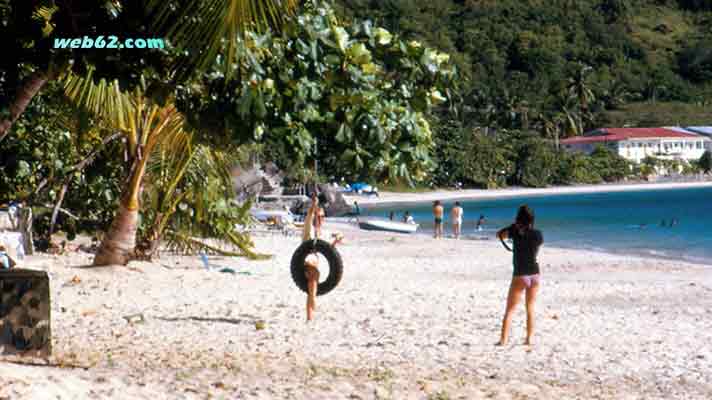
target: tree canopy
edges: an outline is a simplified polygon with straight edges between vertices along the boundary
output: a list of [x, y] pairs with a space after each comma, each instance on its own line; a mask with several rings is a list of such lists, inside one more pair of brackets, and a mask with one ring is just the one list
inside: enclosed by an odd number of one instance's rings
[[423, 180], [433, 165], [429, 154], [434, 137], [427, 117], [432, 109], [447, 102], [455, 71], [447, 55], [431, 49], [417, 41], [405, 41], [368, 21], [352, 22], [340, 20], [327, 2], [308, 3], [299, 16], [285, 25], [281, 34], [252, 34], [242, 41], [239, 51], [244, 53], [239, 71], [240, 81], [228, 81], [222, 72], [220, 61], [196, 83], [181, 87], [178, 92], [178, 105], [200, 131], [224, 133], [222, 139], [239, 143], [266, 142], [267, 156], [285, 166], [303, 166], [315, 158], [329, 175], [380, 180]]
[[[478, 1], [435, 0], [424, 2], [405, 0], [336, 0], [343, 14], [367, 18], [406, 38], [420, 40], [451, 55], [462, 75], [462, 106], [469, 111], [468, 119], [480, 126], [497, 126], [509, 129], [536, 129], [543, 132], [547, 124], [558, 124], [559, 113], [587, 130], [605, 124], [610, 120], [608, 113], [626, 107], [624, 118], [617, 114], [614, 122], [632, 126], [648, 124], [647, 114], [638, 115], [639, 108], [626, 105], [644, 102], [646, 110], [654, 111], [670, 102], [690, 104], [709, 104], [712, 86], [709, 45], [712, 35], [708, 28], [712, 10], [708, 1], [554, 0], [550, 1], [520, 0]], [[679, 107], [666, 124], [690, 124], [697, 119], [697, 112]], [[579, 80], [578, 89], [586, 89], [590, 96], [571, 99], [570, 85], [572, 80]], [[586, 67], [585, 79], [580, 81], [582, 66]]]

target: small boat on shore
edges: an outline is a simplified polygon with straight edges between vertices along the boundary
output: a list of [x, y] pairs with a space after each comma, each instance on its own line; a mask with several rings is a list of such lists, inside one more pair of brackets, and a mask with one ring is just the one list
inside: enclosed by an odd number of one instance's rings
[[359, 221], [359, 228], [365, 230], [382, 231], [411, 234], [416, 232], [419, 225], [415, 224], [379, 219], [367, 219]]
[[284, 210], [271, 210], [253, 209], [249, 211], [253, 217], [258, 220], [262, 222], [268, 221], [270, 219], [275, 219], [280, 221], [283, 223], [287, 223], [292, 224], [295, 220], [294, 216], [291, 212]]

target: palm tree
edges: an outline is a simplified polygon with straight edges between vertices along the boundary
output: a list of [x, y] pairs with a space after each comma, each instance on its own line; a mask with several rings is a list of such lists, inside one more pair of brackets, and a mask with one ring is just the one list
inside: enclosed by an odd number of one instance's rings
[[565, 124], [570, 122], [566, 114], [562, 112], [556, 112], [548, 115], [541, 114], [540, 117], [542, 127], [545, 137], [554, 139], [555, 147], [558, 151], [560, 146], [560, 139], [562, 128]]
[[[241, 151], [235, 148], [217, 149], [205, 145], [195, 144], [190, 140], [182, 143], [170, 143], [157, 151], [148, 166], [148, 183], [145, 190], [146, 211], [143, 215], [151, 221], [142, 233], [137, 250], [139, 257], [151, 258], [157, 255], [158, 246], [163, 238], [169, 249], [186, 253], [206, 251], [232, 257], [244, 256], [253, 259], [264, 259], [270, 257], [253, 252], [254, 246], [247, 231], [238, 231], [236, 226], [247, 226], [251, 218], [249, 214], [251, 203], [237, 204], [231, 169], [242, 161]], [[221, 238], [221, 244], [210, 243], [202, 238]], [[184, 150], [176, 152], [176, 145]]]
[[617, 79], [612, 79], [603, 90], [600, 100], [603, 107], [611, 109], [618, 109], [628, 101], [631, 97], [631, 93], [628, 91], [623, 82]]
[[140, 193], [147, 163], [155, 149], [161, 144], [170, 140], [176, 141], [188, 134], [184, 127], [184, 118], [171, 102], [163, 106], [151, 102], [139, 88], [130, 94], [119, 91], [118, 80], [108, 84], [104, 79], [94, 85], [91, 70], [85, 78], [69, 74], [65, 79], [65, 90], [67, 97], [84, 106], [102, 119], [103, 123], [121, 132], [124, 136], [127, 145], [128, 157], [126, 164], [128, 175], [124, 189], [118, 205], [118, 210], [110, 228], [103, 239], [94, 261], [94, 265], [127, 264], [135, 248], [140, 202]]
[[194, 143], [193, 133], [184, 131], [182, 134], [172, 135], [171, 140], [164, 141], [159, 145], [147, 164], [147, 173], [149, 177], [147, 187], [148, 196], [143, 196], [153, 213], [149, 227], [137, 249], [144, 258], [150, 259], [156, 254], [163, 234], [178, 205], [188, 193], [187, 191], [179, 191], [179, 187], [194, 161], [199, 148]]
[[[105, 119], [108, 124], [124, 133], [130, 155], [127, 165], [129, 173], [126, 186], [119, 203], [118, 211], [109, 230], [104, 237], [93, 265], [127, 264], [135, 248], [140, 201], [140, 192], [148, 161], [153, 151], [163, 142], [186, 134], [183, 117], [171, 102], [163, 106], [153, 103], [139, 89], [130, 95], [120, 91], [116, 81], [109, 83], [103, 80], [98, 84], [94, 84], [90, 76], [80, 77], [69, 74], [65, 80], [68, 97], [83, 105]], [[179, 75], [185, 77], [196, 70], [204, 70], [211, 66], [220, 54], [225, 54], [225, 76], [233, 76], [233, 63], [239, 58], [240, 38], [249, 30], [262, 30], [272, 27], [279, 27], [286, 17], [294, 12], [298, 4], [297, 0], [225, 0], [191, 1], [180, 11], [181, 17], [174, 20], [168, 18], [174, 15], [170, 7], [165, 7], [165, 1], [155, 0], [149, 4], [149, 10], [156, 13], [156, 25], [166, 27], [178, 46], [189, 51], [185, 61], [175, 67]]]
[[[223, 64], [226, 77], [234, 77], [236, 69], [232, 67], [241, 55], [239, 50], [241, 38], [247, 31], [263, 31], [269, 28], [279, 28], [288, 16], [292, 15], [298, 6], [299, 0], [187, 0], [182, 9], [177, 12], [181, 16], [177, 18], [173, 7], [169, 7], [164, 0], [151, 0], [146, 9], [154, 15], [155, 32], [168, 32], [166, 36], [188, 54], [179, 65], [175, 66], [178, 72], [176, 79], [184, 78], [197, 71], [203, 71], [213, 64], [221, 52], [225, 58]], [[39, 68], [23, 82], [8, 107], [9, 115], [0, 117], [0, 142], [6, 136], [14, 123], [24, 111], [31, 101], [49, 81], [59, 78], [71, 66], [65, 58], [49, 56], [49, 68]], [[82, 20], [77, 20], [78, 16], [89, 15], [85, 7], [94, 7], [90, 2], [38, 2], [33, 14], [37, 18], [46, 21], [43, 37], [49, 37], [54, 29], [53, 20], [58, 18], [62, 19], [64, 25], [73, 26], [75, 30], [82, 26]], [[112, 0], [111, 7], [119, 13], [122, 8], [122, 0]], [[73, 9], [75, 4], [81, 5], [80, 11]], [[76, 31], [70, 36], [78, 36], [82, 32]], [[65, 32], [53, 33], [61, 36]], [[104, 7], [99, 2], [96, 7]]]
[[592, 72], [592, 67], [582, 64], [581, 64], [575, 75], [568, 79], [568, 84], [567, 88], [569, 97], [574, 98], [578, 101], [580, 108], [584, 110], [588, 109], [590, 104], [595, 100], [595, 95], [590, 87], [588, 83], [588, 77], [591, 70]]

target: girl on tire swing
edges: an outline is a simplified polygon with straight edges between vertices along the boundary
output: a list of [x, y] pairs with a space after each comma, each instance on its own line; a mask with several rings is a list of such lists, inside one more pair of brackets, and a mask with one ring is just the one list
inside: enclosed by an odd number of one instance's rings
[[[304, 273], [307, 280], [307, 297], [306, 308], [307, 322], [313, 320], [316, 307], [316, 296], [320, 277], [320, 273], [318, 268], [319, 260], [315, 252], [306, 257], [304, 264]], [[321, 231], [322, 218], [320, 218], [320, 210], [318, 198], [316, 194], [312, 194], [312, 199], [311, 206], [308, 211], [305, 219], [302, 240], [305, 241], [319, 238]], [[334, 247], [342, 242], [344, 236], [340, 234], [333, 234], [334, 240], [331, 245]], [[314, 225], [314, 238], [312, 238], [312, 225]]]

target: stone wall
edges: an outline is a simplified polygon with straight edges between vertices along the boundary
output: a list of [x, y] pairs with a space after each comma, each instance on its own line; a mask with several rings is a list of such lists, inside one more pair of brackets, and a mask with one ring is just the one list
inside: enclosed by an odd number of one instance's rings
[[21, 269], [13, 269], [6, 271], [0, 271], [0, 356], [7, 355], [14, 355], [31, 356], [47, 358], [51, 355], [51, 336], [50, 295], [49, 278], [47, 272]]

